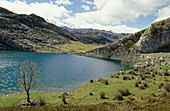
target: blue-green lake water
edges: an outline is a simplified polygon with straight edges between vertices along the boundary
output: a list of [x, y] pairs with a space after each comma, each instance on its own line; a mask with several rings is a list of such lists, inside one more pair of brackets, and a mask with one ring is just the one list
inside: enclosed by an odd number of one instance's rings
[[0, 51], [0, 95], [9, 94], [15, 93], [23, 91], [22, 87], [20, 87], [17, 81], [17, 75], [19, 67], [20, 62], [24, 60], [33, 60], [37, 62], [40, 70], [40, 74], [39, 81], [36, 86], [32, 91], [54, 92], [71, 91], [79, 87], [88, 82], [89, 79], [92, 78], [95, 80], [99, 79], [97, 78], [102, 78], [109, 77], [111, 73], [112, 74], [121, 70], [121, 66], [119, 61], [114, 61], [108, 60], [89, 57], [73, 55], [65, 54], [61, 54], [39, 53], [30, 52], [10, 51]]

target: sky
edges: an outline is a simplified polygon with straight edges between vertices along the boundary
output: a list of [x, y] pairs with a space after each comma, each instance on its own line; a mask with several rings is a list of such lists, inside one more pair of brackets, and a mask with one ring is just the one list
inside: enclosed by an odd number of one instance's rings
[[3, 7], [9, 10], [19, 14], [31, 14], [33, 13], [42, 17], [47, 21], [51, 23], [55, 24], [58, 26], [65, 26], [73, 28], [90, 28], [110, 31], [118, 33], [133, 33], [141, 30], [149, 26], [151, 23], [170, 17], [170, 0], [0, 0], [0, 7]]

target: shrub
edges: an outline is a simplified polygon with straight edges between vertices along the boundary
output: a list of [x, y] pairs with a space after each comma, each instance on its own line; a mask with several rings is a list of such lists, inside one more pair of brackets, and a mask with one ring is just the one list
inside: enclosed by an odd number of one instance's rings
[[155, 77], [155, 74], [150, 75], [153, 77]]
[[132, 97], [128, 97], [127, 99], [131, 99], [129, 100], [134, 101], [136, 99]]
[[98, 82], [105, 83], [105, 79], [101, 78], [100, 78], [96, 81]]
[[165, 77], [164, 76], [164, 81], [167, 82], [169, 82], [169, 80]]
[[138, 68], [133, 68], [135, 69], [133, 70], [138, 72]]
[[109, 84], [108, 80], [105, 80], [105, 83], [104, 81], [105, 85], [109, 85]]
[[143, 76], [141, 76], [141, 80], [145, 80], [145, 77]]
[[149, 96], [144, 99], [144, 100], [149, 103], [155, 102], [155, 99], [151, 96]]
[[115, 76], [111, 75], [110, 74], [110, 78], [113, 78]]
[[106, 79], [100, 78], [100, 80], [99, 78], [97, 82], [100, 82], [106, 84], [104, 85], [109, 85], [109, 81]]
[[125, 98], [125, 102], [126, 104], [131, 103], [131, 100], [127, 98], [126, 100]]
[[147, 82], [143, 82], [142, 84], [144, 87], [148, 87], [148, 86]]
[[135, 83], [135, 87], [139, 87], [138, 83]]
[[141, 81], [137, 80], [136, 82], [137, 84], [141, 84]]
[[115, 99], [118, 100], [124, 100], [122, 94], [121, 93], [117, 91], [115, 94]]
[[91, 92], [89, 92], [89, 95], [92, 96], [94, 94]]
[[130, 77], [133, 79], [134, 79], [134, 76]]
[[163, 90], [160, 94], [160, 96], [165, 97], [169, 97], [170, 95], [166, 90], [164, 92]]
[[93, 79], [90, 79], [89, 82], [92, 83], [94, 82]]
[[40, 106], [44, 106], [46, 104], [44, 98], [40, 97], [39, 98], [39, 104]]
[[123, 80], [127, 80], [127, 76], [123, 76]]
[[167, 71], [165, 71], [164, 74], [164, 76], [169, 76], [169, 72]]
[[119, 78], [119, 75], [115, 74], [114, 77], [115, 78]]
[[170, 92], [170, 83], [165, 83], [164, 88], [166, 91]]
[[160, 89], [165, 85], [162, 83], [160, 83], [158, 86], [159, 90]]
[[101, 92], [100, 93], [100, 98], [102, 99], [106, 99], [105, 94], [105, 92], [103, 91]]
[[134, 71], [129, 71], [129, 74], [134, 74]]
[[120, 92], [122, 95], [123, 96], [128, 96], [130, 93], [128, 88], [121, 88], [116, 91]]
[[142, 84], [143, 85], [139, 86], [139, 89], [145, 89], [144, 85]]

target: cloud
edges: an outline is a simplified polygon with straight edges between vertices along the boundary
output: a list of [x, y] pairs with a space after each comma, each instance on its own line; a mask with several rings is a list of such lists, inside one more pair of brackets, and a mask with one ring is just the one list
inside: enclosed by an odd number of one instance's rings
[[73, 18], [69, 18], [65, 20], [63, 20], [63, 23], [65, 23], [64, 25], [68, 27], [75, 28], [91, 28], [95, 29], [104, 30], [110, 31], [118, 33], [134, 33], [141, 30], [142, 29], [140, 29], [129, 27], [125, 25], [113, 25], [115, 26], [111, 25], [103, 25], [95, 23], [89, 23], [85, 21], [79, 20], [72, 17]]
[[37, 2], [28, 4], [27, 3], [23, 1], [18, 1], [18, 0], [11, 2], [13, 1], [1, 0], [0, 1], [0, 7], [3, 7], [16, 13], [23, 14], [29, 14], [33, 13], [40, 16], [44, 18], [48, 21], [52, 23], [56, 23], [57, 25], [56, 20], [58, 23], [60, 18], [65, 18], [69, 17], [69, 14], [70, 12], [62, 6], [59, 6], [55, 4], [46, 2], [40, 3]]
[[90, 9], [90, 7], [86, 5], [81, 5], [81, 9], [82, 7], [85, 11], [89, 11]]
[[55, 3], [58, 5], [72, 5], [74, 3], [69, 1], [70, 0], [57, 0]]
[[90, 5], [93, 5], [93, 2], [86, 0], [81, 0], [82, 2]]
[[157, 21], [165, 19], [169, 17], [170, 17], [170, 4], [169, 6], [159, 9], [157, 13], [156, 12], [157, 19], [154, 21]]
[[140, 16], [145, 16], [150, 15], [156, 12], [157, 8], [161, 7], [167, 4], [168, 3], [170, 3], [170, 1], [166, 0], [127, 0], [94, 0], [93, 5], [94, 3], [94, 7], [92, 7], [96, 10], [89, 12], [79, 13], [75, 14], [75, 18], [77, 19], [86, 21], [90, 23], [95, 23], [93, 22], [106, 25], [105, 24], [111, 25], [110, 24], [114, 25], [117, 24], [121, 24], [122, 22], [126, 22], [130, 21], [133, 22], [137, 20]]

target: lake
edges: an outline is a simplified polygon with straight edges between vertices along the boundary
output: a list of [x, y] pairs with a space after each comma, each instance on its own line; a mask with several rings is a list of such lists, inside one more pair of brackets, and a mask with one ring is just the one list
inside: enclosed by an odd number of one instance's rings
[[39, 81], [36, 86], [32, 91], [52, 92], [59, 93], [57, 92], [67, 91], [71, 91], [79, 87], [88, 82], [89, 79], [92, 78], [96, 80], [99, 78], [103, 78], [110, 77], [110, 74], [120, 71], [121, 67], [120, 63], [119, 61], [115, 61], [89, 57], [75, 55], [63, 54], [39, 53], [29, 52], [15, 51], [0, 51], [0, 95], [11, 94], [23, 91], [23, 88], [18, 84], [17, 79], [17, 75], [19, 67], [20, 62], [24, 60], [33, 60], [37, 62], [40, 70], [40, 74]]

